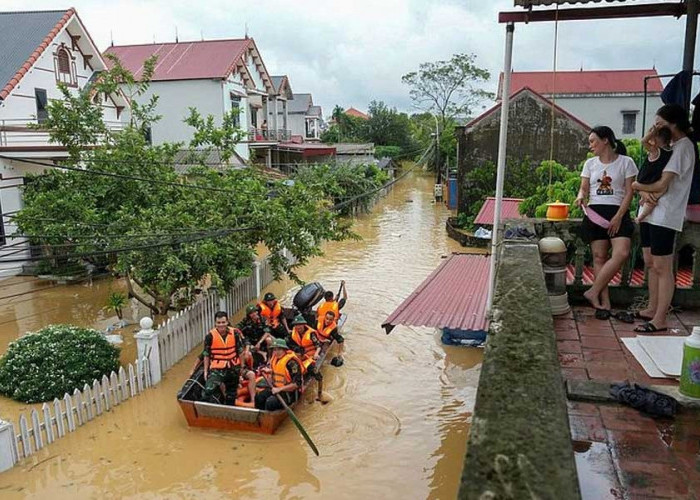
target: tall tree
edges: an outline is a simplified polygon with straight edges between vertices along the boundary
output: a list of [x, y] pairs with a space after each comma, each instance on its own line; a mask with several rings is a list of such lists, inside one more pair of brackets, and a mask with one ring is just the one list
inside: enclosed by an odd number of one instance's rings
[[490, 77], [488, 70], [476, 66], [476, 56], [472, 54], [454, 54], [450, 60], [422, 63], [417, 71], [411, 72], [402, 77], [402, 82], [410, 87], [410, 96], [418, 108], [434, 113], [439, 117], [441, 129], [444, 129], [445, 120], [459, 116], [469, 116], [474, 105], [485, 99], [492, 99], [494, 95], [479, 88], [482, 84], [488, 81]]

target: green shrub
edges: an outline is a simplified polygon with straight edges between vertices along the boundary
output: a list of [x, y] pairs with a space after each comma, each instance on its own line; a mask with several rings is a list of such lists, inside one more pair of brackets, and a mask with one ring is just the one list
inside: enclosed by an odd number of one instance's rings
[[375, 146], [375, 152], [374, 157], [380, 159], [385, 157], [394, 158], [400, 155], [402, 150], [401, 146], [386, 145], [388, 146]]
[[0, 394], [25, 403], [32, 403], [46, 401], [62, 397], [66, 392], [71, 393], [77, 388], [82, 389], [85, 383], [92, 385], [92, 381], [119, 369], [119, 349], [109, 343], [99, 331], [70, 325], [51, 325], [37, 332], [28, 334], [10, 344], [6, 353], [0, 360]]

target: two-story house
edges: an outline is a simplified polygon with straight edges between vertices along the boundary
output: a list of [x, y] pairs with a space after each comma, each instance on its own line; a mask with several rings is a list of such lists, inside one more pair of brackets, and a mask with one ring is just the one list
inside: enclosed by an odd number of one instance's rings
[[[511, 90], [513, 94], [524, 88], [528, 88], [548, 99], [553, 100], [556, 104], [582, 121], [593, 126], [606, 125], [612, 128], [618, 138], [638, 138], [642, 136], [642, 115], [645, 109], [644, 84], [647, 76], [646, 117], [645, 122], [647, 129], [653, 122], [655, 111], [663, 104], [660, 97], [663, 86], [656, 69], [636, 70], [564, 71], [553, 72], [549, 71], [513, 72], [511, 79]], [[498, 96], [501, 97], [502, 73], [499, 81]]]
[[295, 142], [319, 142], [320, 138], [322, 123], [322, 107], [314, 105], [312, 95], [308, 93], [293, 94], [292, 99], [288, 101], [288, 121], [291, 132], [292, 138]]
[[[184, 42], [112, 46], [104, 52], [113, 55], [138, 78], [142, 75], [145, 60], [156, 55], [157, 61], [148, 92], [138, 98], [146, 102], [154, 94], [159, 96], [157, 113], [163, 117], [153, 125], [150, 135], [154, 144], [169, 142], [189, 142], [194, 130], [182, 121], [189, 115], [189, 107], [195, 107], [202, 116], [211, 115], [219, 125], [225, 113], [236, 111], [238, 125], [245, 133], [244, 139], [238, 145], [236, 151], [245, 160], [262, 157], [270, 164], [272, 147], [282, 138], [286, 136], [285, 128], [279, 129], [278, 124], [284, 124], [287, 94], [281, 80], [279, 84], [280, 92], [267, 70], [253, 38], [243, 38]], [[269, 112], [278, 109], [280, 119], [270, 124]]]
[[[13, 214], [22, 208], [22, 195], [21, 188], [28, 173], [39, 173], [45, 168], [40, 164], [53, 165], [68, 157], [66, 148], [59, 144], [49, 142], [49, 134], [31, 127], [47, 119], [47, 107], [52, 100], [63, 99], [57, 83], [64, 83], [73, 92], [80, 92], [100, 72], [108, 68], [84, 25], [73, 8], [66, 10], [19, 12], [0, 12], [0, 146], [0, 210], [3, 214], [0, 226], [0, 277], [18, 274], [31, 253], [25, 238], [13, 237], [17, 227], [13, 224]], [[127, 110], [128, 103], [122, 94], [99, 96], [105, 122], [112, 128], [119, 129], [121, 125], [121, 114]]]

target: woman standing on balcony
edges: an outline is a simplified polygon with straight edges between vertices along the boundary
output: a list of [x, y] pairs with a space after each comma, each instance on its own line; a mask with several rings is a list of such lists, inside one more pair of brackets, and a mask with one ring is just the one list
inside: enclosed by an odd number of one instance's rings
[[644, 260], [648, 275], [649, 304], [647, 308], [638, 312], [637, 316], [648, 321], [635, 329], [636, 333], [652, 333], [667, 330], [667, 315], [675, 289], [675, 282], [673, 269], [674, 249], [676, 234], [682, 230], [691, 187], [697, 152], [696, 146], [689, 137], [690, 125], [687, 111], [679, 105], [664, 105], [657, 111], [655, 123], [659, 127], [665, 126], [671, 130], [673, 155], [663, 170], [661, 179], [653, 184], [642, 184], [635, 182], [633, 188], [639, 191], [643, 201], [656, 207], [640, 225], [640, 231]]
[[[582, 222], [582, 237], [591, 247], [593, 258], [595, 278], [594, 283], [584, 296], [596, 310], [595, 317], [602, 320], [608, 319], [611, 314], [611, 305], [607, 286], [629, 255], [634, 226], [629, 214], [629, 208], [633, 195], [632, 184], [638, 171], [633, 159], [625, 155], [626, 149], [623, 143], [616, 139], [612, 130], [606, 126], [597, 126], [589, 134], [589, 147], [595, 156], [585, 162], [581, 175], [581, 185], [575, 204], [583, 207], [587, 213]], [[607, 256], [612, 247], [612, 256]]]

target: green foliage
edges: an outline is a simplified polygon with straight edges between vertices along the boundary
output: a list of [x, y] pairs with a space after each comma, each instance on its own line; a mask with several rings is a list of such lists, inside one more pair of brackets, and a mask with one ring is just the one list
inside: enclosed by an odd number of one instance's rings
[[106, 306], [104, 308], [105, 310], [116, 313], [117, 316], [120, 320], [123, 319], [123, 308], [128, 305], [128, 297], [124, 294], [120, 292], [115, 292], [113, 291], [109, 294]]
[[[520, 213], [531, 217], [545, 217], [547, 208], [547, 204], [556, 201], [560, 201], [571, 205], [570, 217], [582, 217], [580, 208], [573, 206], [580, 186], [580, 171], [570, 171], [564, 166], [555, 162], [544, 161], [535, 169], [535, 175], [542, 182], [519, 206]], [[550, 166], [551, 168], [551, 187], [549, 184]]]
[[400, 147], [404, 153], [415, 148], [415, 143], [411, 135], [410, 124], [410, 119], [406, 113], [400, 113], [394, 108], [389, 108], [383, 101], [372, 101], [369, 105], [369, 118], [366, 122], [365, 127], [365, 137], [367, 141], [375, 144], [375, 146], [386, 146], [391, 145]]
[[367, 120], [358, 117], [347, 115], [340, 106], [335, 106], [332, 115], [333, 124], [325, 131], [321, 134], [320, 138], [322, 142], [331, 144], [334, 143], [347, 142], [354, 143], [367, 141]]
[[66, 393], [71, 393], [76, 388], [81, 388], [106, 374], [119, 369], [119, 349], [109, 343], [99, 331], [68, 325], [51, 325], [35, 333], [30, 333], [11, 343], [6, 353], [0, 360], [0, 393], [13, 399], [27, 403], [35, 403], [62, 397]]
[[386, 146], [375, 146], [375, 157], [379, 159], [388, 157], [389, 158], [394, 158], [400, 155], [402, 151], [401, 147], [388, 145]]

